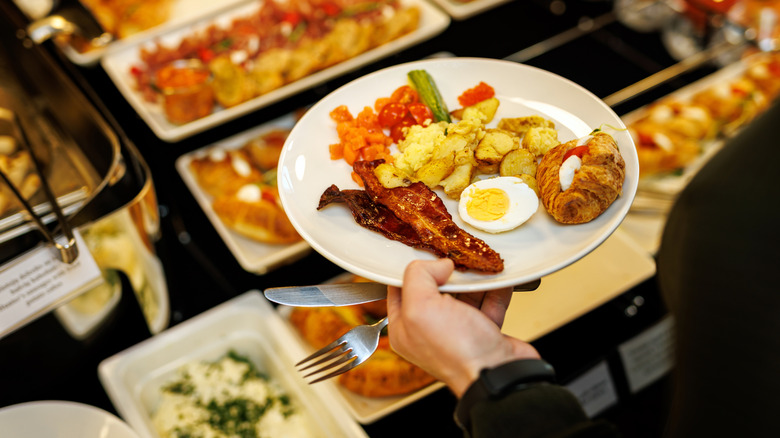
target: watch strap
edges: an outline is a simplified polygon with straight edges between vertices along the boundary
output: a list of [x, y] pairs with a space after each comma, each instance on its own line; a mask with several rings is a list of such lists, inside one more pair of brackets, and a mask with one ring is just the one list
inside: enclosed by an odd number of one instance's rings
[[493, 368], [486, 368], [480, 371], [479, 376], [463, 395], [456, 408], [455, 415], [455, 421], [466, 432], [470, 432], [470, 411], [477, 402], [487, 399], [499, 399], [511, 391], [520, 389], [525, 386], [541, 383], [555, 383], [555, 372], [552, 366], [544, 360], [534, 359], [523, 359], [506, 363]]

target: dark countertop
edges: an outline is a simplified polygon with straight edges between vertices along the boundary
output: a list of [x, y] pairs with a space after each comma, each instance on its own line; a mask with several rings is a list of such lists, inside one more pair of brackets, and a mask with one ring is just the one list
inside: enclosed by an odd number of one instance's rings
[[[99, 67], [81, 68], [62, 63], [90, 98], [101, 103], [150, 165], [157, 192], [162, 222], [162, 239], [155, 245], [168, 279], [172, 326], [248, 290], [323, 282], [343, 271], [314, 252], [300, 260], [261, 276], [244, 271], [219, 237], [177, 173], [173, 163], [181, 155], [313, 103], [341, 85], [380, 68], [445, 52], [464, 57], [504, 58], [577, 25], [584, 16], [595, 17], [611, 12], [611, 1], [576, 1], [516, 0], [466, 20], [453, 22], [441, 35], [283, 101], [177, 143], [167, 143], [156, 138]], [[84, 341], [73, 340], [50, 314], [0, 340], [0, 407], [27, 401], [51, 399], [76, 400], [115, 412], [97, 377], [97, 366], [101, 360], [151, 336], [135, 299], [124, 293], [121, 303], [100, 331]], [[639, 33], [616, 22], [525, 62], [571, 79], [603, 98], [675, 63], [664, 48], [657, 33]], [[615, 346], [659, 319], [665, 312], [652, 278], [587, 315], [535, 342], [542, 354], [552, 362], [564, 382], [600, 360], [617, 361]], [[364, 428], [370, 436], [459, 436], [452, 420], [455, 398], [446, 390], [441, 390]], [[640, 410], [657, 407], [653, 399], [629, 394], [624, 383], [618, 382], [621, 404], [604, 415], [625, 427], [626, 436], [658, 436], [663, 424], [644, 424], [635, 414]], [[614, 109], [621, 115], [713, 70], [706, 67], [669, 83]], [[635, 316], [627, 316], [625, 309], [636, 295], [644, 296], [646, 303]], [[550, 5], [567, 7], [562, 14], [552, 14]]]

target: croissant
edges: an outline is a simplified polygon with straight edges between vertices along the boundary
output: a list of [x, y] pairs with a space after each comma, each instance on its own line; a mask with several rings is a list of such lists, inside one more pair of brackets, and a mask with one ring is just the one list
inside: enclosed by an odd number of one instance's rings
[[604, 133], [596, 133], [584, 143], [588, 150], [581, 155], [582, 165], [575, 173], [571, 184], [567, 190], [562, 190], [559, 174], [564, 156], [570, 150], [582, 145], [579, 139], [555, 146], [544, 155], [538, 167], [536, 176], [543, 206], [556, 221], [566, 224], [579, 224], [591, 221], [604, 212], [621, 193], [625, 175], [625, 163], [612, 136]]

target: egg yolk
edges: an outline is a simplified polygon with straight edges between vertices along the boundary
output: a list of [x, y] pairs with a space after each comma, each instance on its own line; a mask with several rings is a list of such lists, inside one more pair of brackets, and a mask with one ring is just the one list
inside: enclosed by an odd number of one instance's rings
[[492, 221], [497, 220], [504, 216], [509, 209], [510, 201], [509, 197], [505, 191], [495, 188], [477, 189], [471, 195], [466, 207], [468, 214], [473, 218], [482, 221]]

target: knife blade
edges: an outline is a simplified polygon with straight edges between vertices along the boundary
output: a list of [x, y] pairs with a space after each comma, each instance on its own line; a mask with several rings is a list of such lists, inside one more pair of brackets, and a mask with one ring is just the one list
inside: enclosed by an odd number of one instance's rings
[[307, 286], [280, 287], [265, 289], [264, 294], [268, 300], [279, 304], [302, 307], [317, 307], [353, 305], [385, 299], [387, 295], [387, 286], [379, 283], [365, 282], [362, 283], [326, 284]]
[[[296, 286], [269, 288], [264, 291], [265, 297], [270, 301], [284, 305], [302, 307], [320, 307], [353, 305], [376, 301], [387, 298], [387, 286], [379, 283], [369, 282], [361, 283], [327, 284], [305, 286]], [[536, 290], [540, 286], [541, 280], [536, 280], [513, 287], [515, 292], [524, 292]]]

